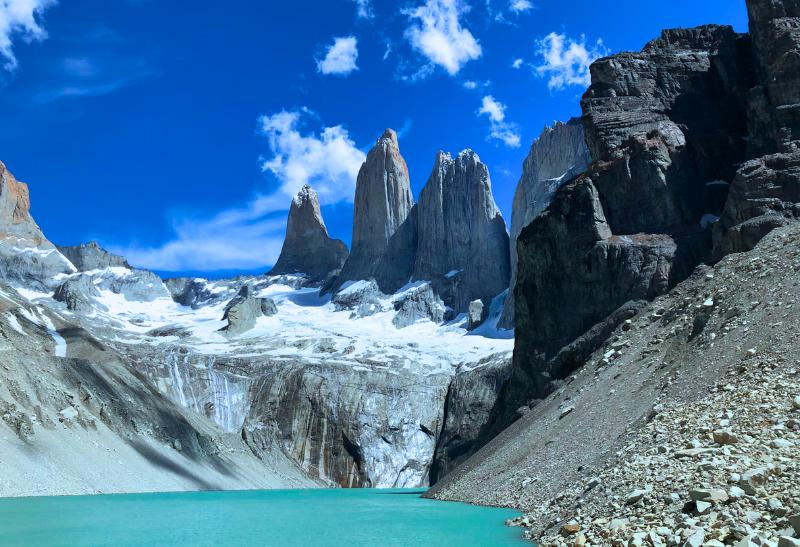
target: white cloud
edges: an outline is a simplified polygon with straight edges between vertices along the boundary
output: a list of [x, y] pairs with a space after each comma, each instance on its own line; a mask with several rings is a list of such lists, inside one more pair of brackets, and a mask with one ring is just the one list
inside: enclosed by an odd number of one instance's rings
[[505, 119], [505, 112], [506, 106], [497, 101], [493, 96], [489, 95], [484, 97], [483, 96], [482, 105], [478, 112], [479, 116], [485, 114], [489, 116], [490, 120], [494, 122], [503, 122]]
[[524, 62], [522, 58], [516, 58], [512, 63], [512, 68], [517, 69], [521, 68]]
[[323, 205], [352, 200], [358, 171], [366, 155], [355, 147], [346, 130], [340, 126], [323, 128], [319, 135], [312, 132], [302, 134], [299, 126], [303, 117], [311, 114], [306, 108], [298, 111], [283, 111], [259, 118], [260, 132], [267, 140], [272, 156], [263, 162], [263, 169], [273, 174], [280, 184], [270, 193], [255, 196], [242, 206], [226, 209], [215, 214], [176, 214], [172, 221], [174, 235], [170, 241], [158, 246], [124, 245], [108, 245], [111, 249], [127, 257], [133, 265], [161, 271], [205, 271], [266, 268], [277, 260], [284, 238], [287, 212], [291, 199], [304, 184], [308, 183], [315, 187]]
[[592, 62], [608, 53], [601, 40], [597, 40], [595, 45], [587, 48], [584, 35], [577, 40], [569, 38], [565, 35], [553, 32], [537, 43], [538, 53], [542, 56], [543, 64], [537, 67], [536, 70], [540, 76], [548, 77], [548, 87], [552, 90], [561, 90], [569, 86], [575, 85], [587, 87], [592, 83], [589, 68]]
[[358, 57], [357, 40], [354, 36], [334, 38], [334, 43], [328, 47], [324, 58], [317, 61], [317, 65], [318, 71], [324, 74], [346, 75], [358, 69], [356, 62]]
[[516, 13], [520, 13], [533, 9], [533, 4], [528, 0], [511, 0], [510, 3], [509, 8], [512, 12]]
[[477, 82], [470, 80], [463, 82], [463, 87], [469, 90], [473, 90], [477, 88], [478, 85]]
[[310, 113], [306, 108], [299, 111], [284, 111], [260, 118], [261, 133], [266, 137], [273, 156], [263, 162], [262, 169], [275, 175], [281, 184], [281, 189], [285, 196], [294, 196], [304, 184], [310, 184], [315, 187], [323, 204], [353, 199], [357, 174], [366, 157], [350, 138], [347, 130], [340, 125], [324, 128], [318, 136], [314, 133], [302, 134], [300, 129], [301, 115]]
[[486, 115], [489, 118], [491, 126], [489, 137], [490, 139], [500, 141], [510, 148], [516, 148], [520, 146], [521, 142], [521, 138], [515, 124], [506, 121], [506, 105], [498, 101], [491, 95], [483, 96], [481, 108], [477, 112], [478, 116]]
[[470, 31], [462, 26], [460, 19], [470, 8], [460, 0], [427, 0], [424, 4], [404, 12], [409, 17], [410, 25], [406, 30], [405, 35], [414, 49], [426, 57], [431, 63], [442, 67], [451, 75], [457, 74], [465, 63], [481, 57], [482, 48]]
[[5, 70], [14, 70], [17, 66], [17, 60], [13, 50], [13, 40], [18, 36], [27, 41], [44, 40], [48, 35], [40, 23], [40, 18], [45, 10], [56, 3], [56, 0], [0, 0], [0, 56], [5, 60], [4, 65]]

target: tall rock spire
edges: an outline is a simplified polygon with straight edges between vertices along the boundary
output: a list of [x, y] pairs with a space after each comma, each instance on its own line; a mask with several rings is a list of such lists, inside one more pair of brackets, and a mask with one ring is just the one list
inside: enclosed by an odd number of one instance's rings
[[354, 219], [351, 254], [343, 268], [339, 280], [339, 284], [349, 280], [367, 279], [374, 276], [378, 260], [386, 253], [389, 241], [406, 219], [413, 204], [408, 169], [399, 149], [396, 131], [387, 129], [370, 151], [358, 174], [354, 205]]
[[288, 217], [286, 235], [280, 256], [269, 275], [300, 273], [307, 275], [311, 281], [322, 281], [331, 273], [340, 269], [348, 256], [347, 246], [341, 241], [330, 238], [321, 213], [318, 195], [309, 185], [305, 185], [292, 200]]
[[472, 150], [465, 150], [455, 158], [443, 152], [439, 152], [432, 174], [420, 195], [416, 213], [417, 229], [417, 245], [412, 278], [433, 280], [445, 302], [457, 312], [465, 311], [472, 300], [481, 299], [487, 303], [507, 288], [510, 276], [509, 241], [505, 223], [493, 198], [488, 168]]

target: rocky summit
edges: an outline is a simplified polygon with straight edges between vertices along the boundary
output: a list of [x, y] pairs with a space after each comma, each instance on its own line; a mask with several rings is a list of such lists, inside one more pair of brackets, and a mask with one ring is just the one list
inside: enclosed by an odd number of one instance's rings
[[408, 168], [404, 159], [400, 153], [397, 133], [388, 128], [370, 151], [358, 174], [354, 202], [354, 216], [351, 253], [342, 269], [337, 286], [341, 286], [344, 282], [368, 279], [374, 276], [377, 262], [385, 252], [391, 238], [405, 221], [413, 205]]
[[339, 272], [348, 257], [348, 251], [344, 242], [330, 238], [321, 213], [318, 195], [309, 185], [305, 185], [292, 200], [287, 221], [286, 233], [280, 256], [269, 275], [301, 274], [307, 277], [310, 282], [319, 282]]
[[124, 257], [110, 253], [104, 249], [96, 242], [93, 241], [86, 244], [81, 244], [77, 246], [57, 246], [58, 250], [73, 264], [78, 271], [82, 272], [112, 267], [131, 268]]

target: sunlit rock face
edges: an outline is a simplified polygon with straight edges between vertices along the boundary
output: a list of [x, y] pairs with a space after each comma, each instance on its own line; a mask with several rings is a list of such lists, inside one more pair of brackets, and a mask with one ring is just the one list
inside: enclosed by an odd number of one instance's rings
[[336, 284], [336, 288], [348, 281], [365, 280], [374, 277], [378, 260], [383, 256], [387, 249], [389, 241], [405, 221], [413, 205], [408, 168], [400, 152], [398, 138], [395, 131], [387, 129], [372, 148], [358, 174], [354, 202], [354, 217], [351, 248], [351, 253], [344, 266]]
[[58, 285], [60, 275], [73, 273], [77, 270], [56, 248], [44, 235], [30, 214], [30, 199], [27, 185], [16, 180], [4, 164], [0, 161], [0, 278], [38, 290], [49, 290]]
[[281, 253], [269, 275], [294, 274], [303, 274], [311, 282], [319, 282], [325, 280], [329, 275], [337, 273], [341, 269], [349, 254], [346, 245], [340, 240], [334, 240], [329, 235], [321, 213], [318, 195], [310, 186], [305, 185], [292, 200], [287, 221], [286, 234]]

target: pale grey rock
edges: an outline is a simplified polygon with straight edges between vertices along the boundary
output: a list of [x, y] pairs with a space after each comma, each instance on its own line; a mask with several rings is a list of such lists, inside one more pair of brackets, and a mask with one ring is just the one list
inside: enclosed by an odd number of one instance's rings
[[357, 318], [371, 316], [383, 310], [383, 305], [382, 301], [385, 297], [381, 292], [376, 282], [372, 280], [368, 281], [362, 281], [348, 282], [339, 292], [332, 297], [332, 302], [336, 311], [343, 311], [348, 310], [352, 311], [351, 318]]
[[555, 193], [561, 186], [586, 170], [591, 162], [591, 157], [585, 141], [583, 126], [578, 118], [573, 118], [568, 123], [557, 122], [551, 127], [546, 127], [540, 136], [533, 143], [522, 167], [522, 175], [517, 186], [513, 201], [510, 238], [511, 278], [510, 288], [499, 324], [500, 327], [509, 329], [514, 327], [514, 303], [513, 294], [517, 270], [517, 257], [516, 242], [521, 230], [548, 207]]
[[474, 300], [469, 304], [467, 321], [468, 319], [468, 329], [473, 330], [482, 324], [485, 319], [485, 306], [481, 300]]
[[44, 235], [30, 214], [30, 199], [27, 185], [17, 181], [2, 162], [0, 162], [0, 279], [6, 280], [15, 285], [41, 291], [53, 290], [59, 283], [55, 278], [61, 274], [70, 274], [76, 272], [75, 268]]
[[91, 242], [75, 246], [57, 246], [58, 250], [72, 263], [79, 272], [83, 272], [114, 267], [118, 267], [132, 269], [124, 257], [110, 253], [104, 249], [96, 241]]
[[319, 282], [324, 280], [331, 274], [341, 269], [349, 255], [346, 245], [340, 240], [334, 240], [329, 235], [321, 213], [318, 195], [309, 185], [305, 185], [292, 200], [288, 216], [286, 234], [281, 253], [275, 265], [268, 275], [303, 274], [312, 282]]
[[231, 336], [235, 336], [252, 329], [255, 325], [258, 318], [262, 316], [271, 316], [277, 314], [277, 308], [274, 302], [271, 298], [259, 298], [254, 296], [253, 290], [250, 285], [244, 285], [237, 296], [229, 302], [225, 309], [224, 314], [222, 319], [228, 321], [228, 325], [222, 329], [227, 334]]
[[488, 169], [475, 152], [467, 150], [454, 157], [439, 151], [431, 176], [422, 191], [417, 206], [417, 244], [412, 278], [418, 280], [430, 280], [443, 301], [457, 313], [466, 311], [471, 301], [479, 299], [489, 302], [508, 287], [510, 275], [509, 240], [504, 221], [494, 201]]
[[94, 306], [93, 297], [99, 296], [99, 292], [94, 284], [91, 276], [83, 275], [77, 275], [69, 278], [56, 288], [53, 297], [54, 300], [65, 303], [67, 308], [72, 311], [90, 311]]
[[422, 320], [428, 320], [436, 323], [440, 323], [444, 320], [445, 310], [444, 303], [436, 296], [430, 284], [425, 284], [408, 290], [400, 297], [394, 301], [394, 306], [396, 313], [392, 321], [397, 328], [404, 328], [409, 326]]
[[351, 253], [344, 265], [334, 288], [338, 288], [347, 281], [365, 280], [372, 278], [375, 274], [377, 263], [385, 253], [392, 237], [405, 221], [413, 205], [408, 169], [400, 151], [396, 132], [388, 128], [370, 151], [358, 174], [354, 203], [354, 219], [351, 249]]

